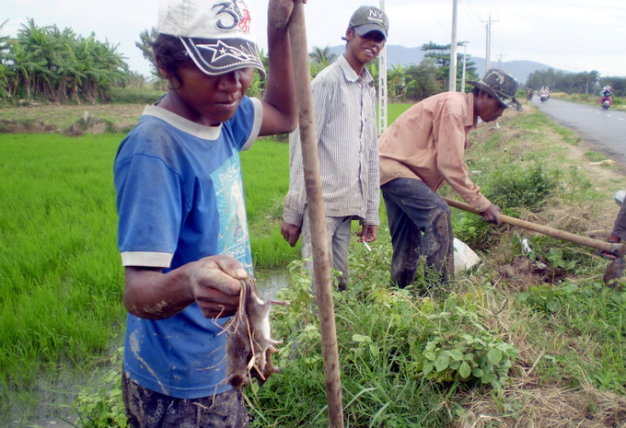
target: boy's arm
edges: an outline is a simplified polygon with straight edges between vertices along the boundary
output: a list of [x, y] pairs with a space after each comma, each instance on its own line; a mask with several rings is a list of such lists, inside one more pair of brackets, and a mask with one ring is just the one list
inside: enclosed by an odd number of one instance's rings
[[269, 66], [266, 90], [263, 100], [263, 118], [259, 135], [268, 135], [292, 132], [297, 124], [297, 117], [298, 111], [295, 99], [295, 90], [288, 27], [295, 0], [270, 0], [268, 7], [268, 25], [267, 30]]
[[239, 262], [227, 256], [220, 255], [202, 258], [165, 273], [159, 268], [153, 268], [126, 266], [125, 274], [124, 304], [128, 312], [141, 318], [154, 319], [164, 319], [175, 315], [192, 303], [196, 302], [205, 316], [211, 318], [232, 315], [238, 308], [240, 289], [240, 279], [246, 279], [248, 275]]

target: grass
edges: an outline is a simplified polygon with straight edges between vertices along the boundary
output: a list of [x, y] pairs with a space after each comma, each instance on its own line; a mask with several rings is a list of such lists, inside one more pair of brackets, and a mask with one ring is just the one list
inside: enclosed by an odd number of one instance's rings
[[254, 261], [257, 266], [268, 268], [284, 266], [299, 255], [299, 246], [292, 248], [285, 242], [280, 233], [280, 224], [282, 219], [283, 201], [289, 186], [288, 177], [285, 173], [289, 167], [288, 143], [275, 141], [267, 139], [261, 139], [248, 151], [241, 153], [248, 218], [250, 225], [251, 243]]
[[[626, 290], [604, 288], [601, 277], [607, 262], [588, 249], [505, 226], [494, 228], [471, 214], [453, 210], [455, 234], [473, 243], [483, 262], [474, 272], [459, 275], [447, 289], [429, 289], [426, 270], [415, 288], [401, 292], [387, 287], [391, 247], [384, 222], [370, 253], [353, 241], [350, 253], [351, 289], [335, 296], [346, 422], [352, 427], [459, 426], [491, 427], [536, 426], [623, 426], [626, 422], [625, 322]], [[118, 336], [122, 327], [121, 270], [116, 249], [111, 164], [120, 135], [78, 137], [1, 135], [0, 144], [0, 194], [0, 230], [2, 241], [12, 243], [0, 249], [3, 312], [0, 319], [0, 359], [4, 382], [0, 402], [21, 400], [24, 407], [37, 408], [39, 397], [27, 396], [27, 381], [40, 381], [42, 376], [75, 374], [80, 384], [88, 383], [90, 369], [102, 382], [82, 389], [72, 411], [80, 414], [81, 426], [123, 426], [120, 417]], [[472, 145], [466, 156], [473, 180], [492, 198], [504, 194], [503, 207], [521, 218], [584, 235], [605, 237], [617, 212], [612, 193], [623, 186], [623, 177], [610, 167], [590, 166], [588, 151], [575, 134], [554, 124], [530, 105], [523, 114], [506, 113], [498, 128], [486, 123], [471, 135]], [[275, 360], [284, 372], [273, 376], [262, 388], [253, 386], [245, 390], [254, 426], [327, 426], [324, 381], [316, 316], [312, 311], [308, 277], [293, 263], [287, 296], [293, 305], [274, 313], [275, 337], [286, 340]], [[287, 262], [298, 255], [278, 234], [282, 202], [287, 186], [287, 144], [263, 139], [241, 156], [255, 264], [285, 271]], [[65, 406], [77, 394], [64, 386], [56, 395], [63, 395]], [[93, 369], [113, 355], [113, 368]], [[407, 106], [391, 106], [391, 121]], [[533, 252], [524, 253], [520, 242], [526, 238]], [[468, 374], [459, 357], [476, 370]], [[442, 193], [456, 197], [448, 187]]]
[[62, 362], [81, 367], [96, 355], [106, 354], [114, 337], [118, 334], [124, 310], [119, 306], [122, 283], [120, 266], [115, 253], [115, 225], [114, 196], [111, 183], [111, 164], [114, 152], [114, 140], [119, 141], [119, 136], [95, 136], [73, 140], [55, 135], [1, 135], [0, 140], [0, 157], [3, 161], [0, 171], [0, 197], [3, 202], [0, 212], [0, 239], [5, 245], [0, 246], [0, 305], [4, 308], [0, 315], [0, 384], [3, 407], [13, 398], [8, 392], [27, 393], [28, 385], [38, 384], [41, 371], [54, 373]]
[[[46, 383], [55, 383], [63, 370], [85, 370], [118, 343], [125, 312], [121, 303], [123, 275], [116, 246], [117, 219], [112, 172], [113, 159], [124, 134], [102, 134], [73, 138], [52, 134], [2, 134], [0, 138], [0, 197], [3, 202], [0, 208], [0, 268], [1, 285], [0, 290], [0, 385], [0, 415], [4, 415], [15, 400], [33, 400], [30, 386], [44, 381], [41, 376], [47, 373]], [[245, 184], [255, 266], [261, 270], [288, 263], [297, 253], [279, 235], [282, 195], [286, 194], [287, 178], [278, 172], [285, 170], [288, 156], [285, 144], [263, 138], [249, 152], [242, 155], [243, 167], [249, 177]]]

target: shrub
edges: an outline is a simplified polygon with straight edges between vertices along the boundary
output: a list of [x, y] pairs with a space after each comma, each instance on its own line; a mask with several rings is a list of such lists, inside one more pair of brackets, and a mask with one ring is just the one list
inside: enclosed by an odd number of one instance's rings
[[160, 97], [164, 95], [165, 91], [159, 90], [152, 90], [144, 88], [112, 87], [110, 93], [110, 103], [127, 104], [153, 104], [158, 101]]
[[[352, 276], [349, 291], [334, 294], [335, 304], [337, 341], [339, 349], [343, 393], [346, 398], [345, 415], [351, 426], [393, 426], [380, 421], [404, 420], [403, 426], [444, 426], [450, 423], [450, 415], [440, 407], [441, 391], [459, 383], [471, 386], [485, 385], [500, 389], [508, 380], [508, 371], [518, 357], [518, 351], [486, 327], [480, 315], [467, 302], [453, 294], [440, 303], [429, 297], [418, 297], [424, 291], [411, 287], [400, 289], [388, 287], [387, 259], [388, 246], [376, 245], [371, 253], [351, 252], [351, 268], [358, 274]], [[283, 373], [271, 377], [262, 388], [253, 387], [248, 390], [253, 404], [255, 419], [253, 426], [299, 426], [325, 426], [325, 404], [323, 366], [317, 317], [309, 293], [310, 281], [307, 275], [296, 271], [290, 287], [282, 291], [281, 298], [291, 301], [290, 306], [274, 313], [274, 337], [285, 340], [276, 359]]]
[[539, 164], [528, 167], [517, 164], [503, 165], [492, 173], [487, 184], [485, 192], [491, 201], [500, 206], [501, 209], [508, 208], [518, 208], [537, 209], [543, 204], [546, 198], [556, 190], [558, 183], [558, 175], [554, 172], [548, 172]]

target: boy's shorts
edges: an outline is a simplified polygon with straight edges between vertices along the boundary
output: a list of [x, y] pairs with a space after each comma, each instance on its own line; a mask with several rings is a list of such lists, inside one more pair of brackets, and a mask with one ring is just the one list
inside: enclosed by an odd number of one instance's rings
[[241, 391], [233, 389], [217, 395], [193, 399], [180, 399], [161, 394], [146, 388], [133, 381], [124, 372], [122, 382], [123, 395], [129, 426], [136, 428], [154, 428], [158, 427], [169, 428], [240, 428], [248, 426], [248, 415], [244, 405]]

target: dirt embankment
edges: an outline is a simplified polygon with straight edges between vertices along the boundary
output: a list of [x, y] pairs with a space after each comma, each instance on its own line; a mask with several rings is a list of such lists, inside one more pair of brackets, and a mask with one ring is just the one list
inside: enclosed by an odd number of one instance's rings
[[60, 133], [73, 136], [85, 134], [95, 134], [105, 132], [127, 132], [137, 121], [145, 105], [129, 104], [66, 105], [35, 105], [16, 107], [0, 107], [0, 132], [7, 133]]

